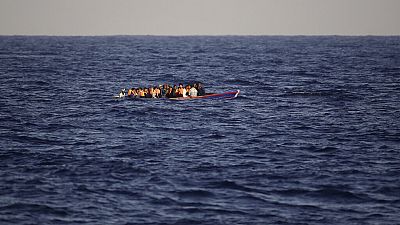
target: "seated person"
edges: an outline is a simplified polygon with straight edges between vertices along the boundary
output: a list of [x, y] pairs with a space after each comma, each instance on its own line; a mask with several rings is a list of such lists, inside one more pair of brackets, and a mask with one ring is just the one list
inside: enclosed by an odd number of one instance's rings
[[197, 92], [198, 90], [197, 95], [200, 96], [204, 96], [206, 92], [205, 91], [204, 87], [202, 83], [198, 83], [197, 86]]
[[189, 93], [190, 96], [192, 97], [196, 97], [198, 92], [196, 88], [195, 89], [195, 84], [194, 86], [190, 88]]

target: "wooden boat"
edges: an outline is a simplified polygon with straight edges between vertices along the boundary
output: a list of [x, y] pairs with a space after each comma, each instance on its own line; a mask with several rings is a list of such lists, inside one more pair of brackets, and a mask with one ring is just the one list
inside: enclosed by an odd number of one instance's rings
[[[191, 97], [192, 96], [185, 97], [169, 98], [165, 98], [163, 99], [175, 100], [179, 100], [177, 101], [184, 100], [205, 99], [232, 99], [237, 98], [240, 92], [240, 90], [236, 90], [238, 91], [232, 91], [221, 93], [213, 93], [207, 94], [203, 96], [197, 96]], [[155, 99], [153, 98], [140, 98], [130, 97], [126, 95], [116, 95], [118, 96], [113, 96], [113, 98], [120, 99], [125, 98], [141, 100], [148, 99]]]
[[198, 96], [190, 97], [192, 96], [187, 97], [169, 98], [171, 100], [186, 100], [203, 99], [232, 99], [237, 98], [240, 92], [240, 90], [236, 90], [238, 91], [233, 91], [216, 94], [215, 93], [211, 94], [207, 94], [203, 96]]

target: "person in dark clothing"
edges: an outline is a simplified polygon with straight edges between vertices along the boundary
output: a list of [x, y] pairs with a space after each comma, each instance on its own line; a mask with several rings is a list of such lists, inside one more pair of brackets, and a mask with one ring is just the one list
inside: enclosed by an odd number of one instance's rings
[[166, 97], [167, 91], [168, 93], [169, 88], [167, 84], [163, 84], [165, 85], [160, 85], [161, 95], [160, 97]]
[[150, 93], [148, 88], [145, 88], [144, 90], [145, 96], [143, 97], [148, 98], [152, 98], [152, 95]]
[[173, 88], [173, 94], [174, 98], [177, 97], [178, 97], [178, 89], [176, 85], [174, 85]]
[[174, 98], [174, 92], [172, 87], [169, 87], [169, 88], [166, 93], [166, 97], [169, 98]]
[[197, 95], [200, 96], [204, 96], [206, 92], [205, 91], [204, 85], [203, 84], [199, 82], [198, 84], [197, 82]]

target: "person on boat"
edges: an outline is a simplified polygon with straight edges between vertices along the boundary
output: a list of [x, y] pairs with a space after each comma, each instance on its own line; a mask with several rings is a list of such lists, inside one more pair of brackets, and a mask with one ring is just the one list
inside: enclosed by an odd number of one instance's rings
[[141, 88], [139, 88], [138, 94], [140, 98], [144, 98], [145, 96], [144, 90]]
[[184, 87], [183, 89], [183, 84], [179, 84], [178, 88], [177, 89], [177, 96], [175, 97], [183, 97], [183, 91]]
[[185, 87], [183, 87], [183, 84], [179, 84], [179, 97], [187, 97], [187, 92]]
[[186, 95], [186, 97], [190, 96], [190, 92], [191, 86], [190, 85], [186, 85], [185, 89]]
[[148, 91], [149, 89], [149, 92], [150, 98], [154, 98], [154, 93], [155, 95], [153, 87], [149, 87]]
[[135, 92], [136, 92], [135, 88], [132, 88], [128, 90], [128, 97], [132, 97], [130, 98], [135, 97]]
[[203, 84], [199, 82], [198, 84], [197, 82], [197, 95], [200, 96], [204, 96], [206, 92], [205, 91]]
[[169, 88], [166, 93], [165, 97], [170, 98], [174, 98], [174, 92], [172, 87], [169, 87]]
[[161, 88], [161, 97], [166, 97], [166, 95], [169, 89], [169, 85], [165, 83], [164, 84]]
[[134, 88], [130, 88], [128, 91], [127, 97], [128, 96], [129, 97], [133, 97], [133, 94], [135, 89]]
[[120, 99], [121, 98], [126, 96], [126, 91], [124, 87], [119, 94]]
[[176, 85], [174, 85], [172, 90], [173, 92], [173, 96], [175, 99], [178, 95], [178, 89]]
[[159, 94], [158, 98], [162, 98], [160, 97], [165, 96], [164, 87], [163, 85], [159, 85], [158, 88], [160, 90], [160, 94]]
[[172, 98], [176, 98], [178, 95], [178, 91], [176, 85], [174, 85], [174, 87], [172, 89], [171, 94]]
[[153, 87], [153, 91], [152, 98], [157, 98], [158, 97], [157, 92], [157, 87], [155, 87], [157, 86]]
[[160, 88], [156, 86], [154, 89], [153, 98], [160, 98], [161, 96], [161, 92]]
[[148, 88], [144, 88], [144, 96], [142, 97], [147, 98], [151, 98], [151, 96], [149, 92], [149, 89]]
[[195, 86], [196, 86], [194, 83], [194, 86], [190, 88], [189, 92], [189, 96], [194, 97], [196, 97], [198, 92]]

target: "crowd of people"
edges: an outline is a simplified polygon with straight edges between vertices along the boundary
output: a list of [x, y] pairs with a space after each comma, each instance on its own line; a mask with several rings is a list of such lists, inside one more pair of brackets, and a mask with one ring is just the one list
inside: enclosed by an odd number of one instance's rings
[[205, 90], [203, 84], [199, 83], [189, 84], [185, 86], [181, 83], [178, 85], [171, 85], [167, 84], [156, 86], [147, 87], [131, 88], [127, 90], [124, 89], [120, 91], [119, 97], [124, 97], [126, 96], [136, 98], [167, 98], [190, 97], [201, 96], [205, 95]]

